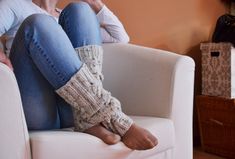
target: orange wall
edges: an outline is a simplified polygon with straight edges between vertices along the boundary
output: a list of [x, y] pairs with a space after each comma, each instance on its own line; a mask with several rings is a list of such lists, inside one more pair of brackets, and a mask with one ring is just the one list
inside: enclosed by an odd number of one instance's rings
[[[207, 41], [209, 38], [213, 29], [216, 20], [218, 16], [225, 12], [224, 4], [223, 6], [219, 0], [179, 0], [175, 1], [169, 0], [148, 0], [144, 1], [140, 0], [103, 0], [107, 5], [120, 18], [129, 34], [131, 38], [131, 43], [173, 51], [181, 54], [185, 54], [190, 51], [193, 46], [198, 45], [202, 41]], [[60, 3], [60, 7], [69, 1], [65, 0]]]
[[[200, 94], [201, 89], [201, 78], [200, 74], [201, 70], [200, 65], [200, 51], [199, 46], [202, 41], [209, 41], [213, 32], [217, 18], [221, 15], [226, 12], [226, 8], [220, 0], [144, 0], [103, 0], [110, 9], [120, 18], [131, 38], [131, 43], [172, 51], [181, 54], [185, 54], [191, 56], [195, 60], [196, 66], [195, 89], [195, 94]], [[194, 129], [195, 143], [198, 140], [197, 115], [194, 115]], [[60, 7], [69, 2], [65, 0], [60, 3]]]
[[196, 45], [202, 41], [208, 40], [212, 29], [215, 22], [216, 18], [220, 15], [225, 11], [219, 0], [179, 0], [175, 1], [169, 0], [148, 0], [144, 1], [136, 0], [105, 0], [106, 4], [118, 15], [123, 22], [131, 38], [131, 42], [138, 44], [172, 51], [184, 54], [191, 50], [191, 47]]

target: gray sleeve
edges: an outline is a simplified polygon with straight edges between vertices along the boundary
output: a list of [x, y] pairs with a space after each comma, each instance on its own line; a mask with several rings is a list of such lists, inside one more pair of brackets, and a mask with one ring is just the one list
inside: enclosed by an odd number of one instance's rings
[[0, 36], [1, 36], [9, 30], [13, 24], [15, 17], [15, 15], [11, 8], [10, 9], [9, 5], [6, 4], [5, 0], [0, 0]]

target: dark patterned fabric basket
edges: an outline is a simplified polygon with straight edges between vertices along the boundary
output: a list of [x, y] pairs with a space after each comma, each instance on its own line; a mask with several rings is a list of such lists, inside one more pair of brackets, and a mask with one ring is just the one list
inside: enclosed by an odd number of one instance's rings
[[235, 49], [233, 48], [231, 43], [202, 43], [200, 47], [202, 54], [202, 95], [218, 96], [228, 98], [235, 98]]
[[235, 159], [235, 99], [227, 99], [218, 97], [202, 96], [197, 96], [196, 99], [196, 104], [198, 112], [200, 132], [201, 138], [202, 147], [205, 151], [217, 154], [223, 156], [227, 158]]

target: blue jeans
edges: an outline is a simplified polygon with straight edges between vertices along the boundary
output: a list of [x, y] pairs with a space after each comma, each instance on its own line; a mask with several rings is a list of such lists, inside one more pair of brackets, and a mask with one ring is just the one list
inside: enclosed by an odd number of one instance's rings
[[21, 93], [22, 101], [28, 129], [33, 130], [43, 130], [60, 128], [73, 126], [73, 118], [71, 108], [66, 102], [55, 93], [55, 90], [67, 83], [70, 79], [80, 68], [82, 64], [74, 49], [74, 48], [88, 45], [101, 45], [100, 27], [95, 14], [88, 4], [82, 2], [77, 3], [71, 3], [63, 10], [59, 18], [59, 25], [54, 18], [46, 15], [38, 14], [32, 15], [25, 19], [18, 31], [15, 38], [11, 49], [10, 58], [14, 68], [14, 72], [18, 82], [19, 88]]

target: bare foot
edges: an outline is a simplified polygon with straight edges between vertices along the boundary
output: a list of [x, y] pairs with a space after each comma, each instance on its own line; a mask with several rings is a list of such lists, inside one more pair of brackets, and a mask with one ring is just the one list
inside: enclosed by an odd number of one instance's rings
[[131, 149], [138, 150], [145, 150], [150, 149], [154, 147], [158, 144], [158, 142], [157, 138], [152, 135], [149, 131], [140, 127], [135, 124], [132, 124], [132, 125], [126, 133], [122, 138], [123, 143], [128, 147]]
[[118, 143], [121, 139], [122, 138], [118, 135], [113, 133], [105, 128], [101, 125], [96, 125], [84, 131], [86, 133], [90, 134], [99, 138], [104, 142], [109, 145], [112, 145]]

